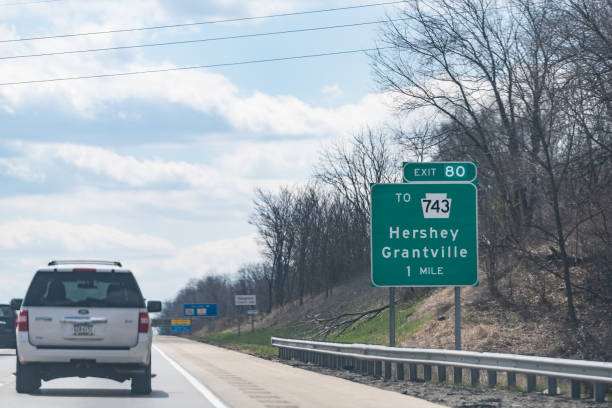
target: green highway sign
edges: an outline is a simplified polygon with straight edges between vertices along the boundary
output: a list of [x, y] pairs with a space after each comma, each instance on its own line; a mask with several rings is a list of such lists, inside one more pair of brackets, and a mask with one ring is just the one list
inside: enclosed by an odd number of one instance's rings
[[371, 219], [372, 283], [376, 286], [471, 286], [478, 282], [477, 194], [477, 187], [468, 181], [459, 183], [403, 184], [374, 184], [371, 189]]
[[475, 162], [435, 162], [421, 163], [403, 162], [403, 181], [408, 183], [419, 182], [476, 182], [477, 171]]

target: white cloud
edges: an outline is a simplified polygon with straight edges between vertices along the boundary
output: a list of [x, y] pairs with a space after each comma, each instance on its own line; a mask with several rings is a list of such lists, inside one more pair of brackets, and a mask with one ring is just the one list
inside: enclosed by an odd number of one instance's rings
[[237, 271], [239, 267], [245, 263], [252, 262], [260, 259], [255, 233], [244, 236], [219, 240], [193, 245], [178, 249], [173, 257], [167, 258], [155, 263], [163, 269], [169, 271], [182, 271], [192, 277], [202, 276], [211, 273], [233, 274]]
[[[288, 184], [294, 179], [308, 177], [310, 169], [317, 156], [318, 145], [307, 140], [289, 140], [261, 142], [226, 143], [224, 153], [213, 158], [208, 163], [164, 160], [160, 158], [152, 159], [142, 159], [129, 155], [123, 155], [109, 149], [85, 145], [66, 143], [40, 143], [13, 141], [6, 144], [23, 155], [9, 160], [0, 158], [0, 173], [28, 181], [44, 181], [46, 172], [52, 168], [69, 178], [74, 172], [72, 166], [82, 171], [78, 174], [93, 183], [92, 176], [100, 176], [117, 184], [138, 188], [151, 187], [193, 188], [199, 190], [206, 190], [210, 196], [222, 199], [232, 198], [239, 194], [250, 195], [255, 187], [281, 183]], [[206, 148], [194, 144], [193, 149]]]
[[[3, 275], [0, 287], [0, 299], [23, 296], [27, 283], [36, 269], [43, 266], [51, 259], [100, 259], [119, 260], [134, 272], [145, 295], [149, 298], [167, 299], [173, 297], [189, 279], [201, 277], [212, 274], [226, 274], [232, 276], [242, 264], [259, 261], [260, 257], [254, 234], [194, 244], [182, 247], [176, 247], [165, 239], [148, 234], [135, 234], [100, 225], [76, 225], [51, 221], [40, 221], [25, 219], [10, 222], [0, 223], [0, 248], [5, 254], [0, 261], [0, 268], [11, 273]], [[32, 257], [33, 248], [40, 254], [48, 254], [37, 257]]]
[[[257, 91], [245, 93], [223, 75], [204, 69], [113, 78], [95, 79], [0, 87], [0, 108], [11, 113], [42, 105], [57, 107], [91, 118], [120, 102], [137, 101], [179, 104], [206, 114], [218, 115], [237, 130], [260, 134], [307, 135], [325, 136], [351, 133], [366, 125], [375, 126], [389, 118], [389, 114], [384, 105], [388, 96], [374, 94], [366, 96], [356, 103], [335, 108], [324, 108], [311, 105], [292, 95], [273, 95]], [[59, 10], [50, 5], [31, 8], [31, 12], [12, 16], [16, 21], [41, 20], [43, 27], [33, 24], [29, 33], [17, 33], [14, 25], [0, 23], [0, 38], [25, 37], [38, 34], [91, 32], [120, 28], [167, 24], [173, 10], [182, 8], [154, 0], [141, 0], [136, 8], [129, 2], [118, 3], [111, 1], [100, 0], [86, 4], [66, 4]], [[145, 50], [124, 50], [119, 53], [106, 53], [73, 54], [53, 57], [4, 61], [0, 65], [0, 82], [13, 82], [41, 79], [174, 68], [178, 65], [166, 60], [160, 60], [159, 56], [146, 58]], [[6, 54], [11, 55], [104, 47], [150, 41], [157, 31], [144, 31], [106, 35], [84, 36], [14, 43]], [[220, 12], [240, 10], [240, 15], [258, 15], [304, 9], [304, 5], [297, 1], [266, 1], [218, 0], [206, 7]], [[324, 88], [325, 94], [334, 95], [341, 91], [336, 84]], [[174, 31], [165, 30], [164, 35], [177, 35]], [[309, 8], [329, 3], [310, 3]]]
[[[322, 136], [348, 134], [365, 125], [375, 126], [389, 119], [389, 96], [384, 94], [370, 94], [353, 104], [348, 104], [335, 108], [325, 108], [312, 106], [291, 95], [270, 95], [257, 91], [247, 96], [240, 95], [236, 86], [223, 76], [205, 71], [171, 72], [160, 74], [138, 75], [127, 78], [111, 78], [60, 82], [48, 84], [0, 87], [0, 100], [7, 109], [18, 110], [26, 107], [28, 102], [55, 103], [59, 106], [67, 106], [87, 117], [92, 117], [112, 104], [135, 99], [157, 103], [164, 101], [183, 105], [206, 114], [218, 115], [239, 131], [246, 131], [258, 134], [309, 135]], [[18, 81], [36, 78], [68, 77], [85, 73], [114, 72], [102, 67], [92, 60], [82, 64], [75, 59], [74, 65], [28, 66], [21, 69], [0, 65], [0, 77]], [[118, 67], [114, 71], [135, 71], [175, 67], [169, 63], [134, 64]]]
[[322, 88], [321, 91], [323, 94], [332, 97], [337, 97], [343, 95], [343, 91], [342, 90], [338, 84], [333, 84], [335, 85], [327, 85]]
[[139, 251], [162, 252], [169, 252], [175, 249], [173, 245], [165, 239], [145, 234], [134, 234], [125, 232], [109, 226], [95, 224], [89, 225], [74, 225], [53, 220], [43, 220], [22, 219], [0, 223], [0, 248], [7, 250], [23, 249], [29, 247], [49, 247], [58, 248], [66, 252], [79, 252], [104, 251], [115, 248], [131, 249]]
[[16, 178], [24, 181], [40, 183], [46, 179], [45, 174], [34, 169], [22, 158], [0, 158], [0, 175]]

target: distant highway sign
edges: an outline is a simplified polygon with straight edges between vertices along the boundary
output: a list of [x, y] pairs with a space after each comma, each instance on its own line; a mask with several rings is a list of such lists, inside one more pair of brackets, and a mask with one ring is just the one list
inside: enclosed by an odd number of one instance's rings
[[184, 326], [180, 325], [182, 326], [171, 326], [171, 333], [175, 334], [178, 333], [190, 333], [191, 331], [191, 326]]
[[189, 319], [172, 319], [171, 321], [170, 332], [173, 333], [190, 333], [191, 331], [191, 320]]
[[216, 317], [218, 314], [218, 304], [184, 304], [183, 308], [185, 317]]
[[172, 319], [171, 321], [171, 325], [176, 326], [174, 325], [187, 326], [191, 325], [191, 320], [189, 319]]
[[256, 295], [235, 295], [235, 305], [238, 306], [252, 306], [256, 305]]

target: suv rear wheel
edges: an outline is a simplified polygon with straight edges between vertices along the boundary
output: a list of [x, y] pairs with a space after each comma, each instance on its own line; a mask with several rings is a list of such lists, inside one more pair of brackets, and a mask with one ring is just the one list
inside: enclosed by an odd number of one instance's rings
[[150, 394], [152, 390], [151, 383], [151, 360], [146, 367], [143, 374], [140, 374], [133, 377], [131, 383], [131, 393], [139, 395], [146, 395]]
[[19, 393], [29, 393], [34, 391], [38, 389], [41, 385], [41, 380], [38, 372], [35, 367], [30, 366], [21, 364], [18, 357], [16, 359], [16, 391]]

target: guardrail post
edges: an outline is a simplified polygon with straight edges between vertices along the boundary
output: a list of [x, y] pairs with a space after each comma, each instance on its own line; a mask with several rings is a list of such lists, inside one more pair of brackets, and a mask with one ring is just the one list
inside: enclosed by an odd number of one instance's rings
[[363, 375], [367, 375], [368, 373], [368, 361], [366, 360], [361, 360], [361, 374]]
[[446, 366], [442, 365], [438, 365], [437, 368], [437, 372], [438, 382], [444, 383], [445, 381], [446, 383]]
[[432, 377], [432, 366], [430, 365], [424, 365], [423, 369], [424, 375], [424, 380], [427, 381], [431, 381]]
[[516, 373], [514, 372], [507, 372], [507, 386], [510, 387], [516, 387]]
[[374, 362], [376, 363], [375, 364], [374, 377], [378, 378], [382, 377], [382, 361], [378, 360]]
[[453, 380], [454, 384], [462, 384], [462, 367], [453, 367]]
[[479, 384], [480, 376], [480, 370], [476, 368], [471, 368], [470, 370], [470, 374], [471, 386], [475, 387], [476, 386]]
[[571, 398], [576, 399], [580, 399], [581, 395], [581, 385], [580, 381], [576, 380], [571, 380]]
[[487, 370], [487, 383], [489, 387], [495, 387], [497, 384], [497, 371], [493, 370]]
[[417, 365], [412, 363], [410, 363], [409, 366], [409, 381], [415, 381], [418, 379], [417, 376]]
[[370, 376], [374, 376], [375, 372], [375, 362], [372, 360], [368, 360], [367, 363], [368, 368], [367, 369], [367, 374]]
[[593, 384], [594, 392], [594, 400], [597, 402], [604, 402], [606, 393], [607, 385], [608, 384], [600, 383], [595, 383]]
[[527, 374], [527, 392], [532, 392], [536, 390], [536, 375], [534, 374]]
[[557, 395], [557, 379], [554, 377], [548, 377], [548, 394], [549, 396], [553, 396]]
[[392, 375], [392, 363], [389, 361], [385, 361], [384, 366], [384, 379], [388, 380], [391, 379]]
[[396, 379], [399, 381], [403, 381], [405, 377], [404, 374], [404, 364], [402, 363], [396, 363]]

